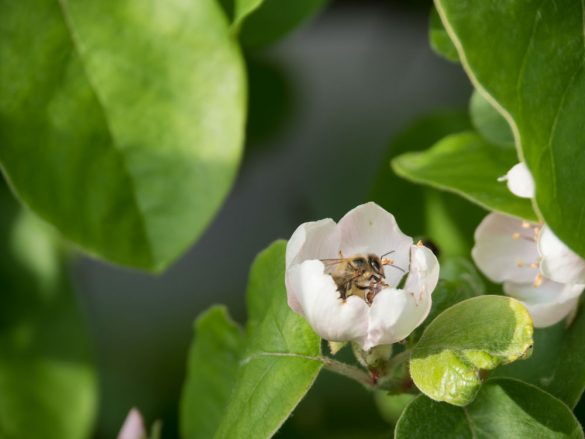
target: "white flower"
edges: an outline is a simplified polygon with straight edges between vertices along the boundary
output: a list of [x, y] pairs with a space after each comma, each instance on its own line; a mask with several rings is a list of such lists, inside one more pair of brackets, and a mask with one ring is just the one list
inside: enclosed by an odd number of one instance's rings
[[499, 181], [507, 181], [507, 186], [512, 193], [517, 196], [523, 198], [534, 198], [535, 194], [535, 184], [532, 175], [526, 165], [522, 161], [511, 168], [506, 175], [500, 178]]
[[[438, 281], [439, 265], [435, 255], [423, 245], [413, 245], [412, 239], [401, 232], [392, 215], [374, 203], [368, 203], [357, 207], [345, 215], [337, 224], [331, 219], [305, 223], [298, 227], [288, 242], [286, 254], [286, 282], [289, 306], [304, 317], [320, 337], [333, 342], [354, 341], [366, 350], [378, 345], [394, 343], [405, 338], [424, 321], [430, 310], [432, 293]], [[330, 274], [326, 274], [324, 260], [330, 259], [349, 258], [358, 255], [375, 255], [380, 257], [391, 252], [392, 260], [382, 260], [385, 282], [369, 304], [357, 295], [348, 295], [344, 300], [338, 286]], [[398, 288], [405, 272], [409, 273], [403, 288]]]
[[130, 410], [130, 411], [118, 435], [117, 439], [144, 439], [147, 437], [142, 417], [139, 411], [135, 408]]
[[585, 261], [575, 254], [554, 236], [548, 227], [532, 223], [497, 213], [492, 213], [487, 216], [478, 227], [475, 233], [475, 245], [471, 253], [477, 265], [488, 278], [494, 282], [503, 282], [505, 293], [522, 301], [527, 307], [533, 318], [535, 327], [545, 327], [557, 323], [569, 314], [577, 305], [580, 295], [585, 287]]

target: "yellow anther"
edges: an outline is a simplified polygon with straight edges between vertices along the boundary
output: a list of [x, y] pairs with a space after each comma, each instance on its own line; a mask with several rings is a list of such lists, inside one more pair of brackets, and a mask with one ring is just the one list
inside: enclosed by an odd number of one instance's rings
[[519, 268], [521, 268], [525, 266], [525, 264], [522, 260], [518, 260], [516, 263], [516, 266]]
[[531, 223], [527, 221], [523, 221], [522, 223], [522, 227], [526, 229], [527, 229], [531, 227]]
[[536, 288], [537, 288], [541, 285], [543, 281], [543, 277], [541, 273], [538, 273], [535, 278], [533, 283], [533, 287]]
[[517, 240], [521, 238], [521, 236], [519, 232], [514, 232], [512, 235], [512, 239]]

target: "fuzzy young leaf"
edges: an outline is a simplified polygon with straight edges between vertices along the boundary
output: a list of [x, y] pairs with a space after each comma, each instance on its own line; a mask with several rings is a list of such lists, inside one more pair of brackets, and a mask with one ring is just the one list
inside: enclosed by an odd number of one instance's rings
[[[200, 234], [218, 209], [230, 187], [241, 155], [245, 106], [245, 81], [242, 61], [219, 6], [213, 0], [148, 2], [137, 0], [104, 1], [100, 0], [76, 0], [15, 2], [2, 0], [0, 23], [0, 162], [14, 190], [23, 202], [85, 250], [109, 261], [152, 271], [161, 271], [183, 252]], [[35, 46], [31, 47], [30, 36], [35, 35]]]
[[536, 182], [536, 201], [544, 219], [558, 237], [580, 255], [585, 257], [585, 221], [582, 189], [585, 185], [585, 175], [582, 165], [585, 159], [585, 132], [583, 128], [583, 109], [585, 105], [585, 61], [584, 2], [571, 0], [547, 1], [526, 1], [504, 0], [496, 2], [473, 0], [463, 2], [456, 0], [435, 0], [436, 6], [445, 27], [458, 50], [463, 65], [475, 86], [509, 121], [515, 134], [520, 156], [524, 158]]
[[493, 210], [529, 220], [537, 220], [529, 200], [518, 198], [509, 191], [505, 183], [498, 182], [498, 178], [504, 175], [517, 161], [514, 150], [496, 147], [488, 143], [476, 133], [466, 132], [449, 136], [439, 142], [427, 151], [403, 154], [392, 161], [393, 168], [398, 175], [418, 183], [428, 184], [434, 187], [456, 193], [489, 210]]
[[481, 296], [458, 303], [439, 315], [426, 329], [413, 351], [410, 362], [410, 370], [413, 381], [420, 390], [432, 399], [460, 406], [468, 405], [475, 397], [481, 385], [481, 371], [493, 369], [500, 365], [512, 362], [528, 355], [533, 343], [533, 331], [532, 320], [525, 307], [519, 302], [511, 298], [500, 296]]
[[474, 402], [466, 407], [456, 407], [443, 403], [433, 401], [423, 395], [416, 398], [404, 411], [396, 426], [395, 439], [422, 439], [437, 437], [448, 439], [529, 438], [558, 438], [575, 439], [583, 437], [583, 431], [570, 409], [557, 399], [536, 387], [519, 381], [499, 378], [490, 380], [483, 386]]

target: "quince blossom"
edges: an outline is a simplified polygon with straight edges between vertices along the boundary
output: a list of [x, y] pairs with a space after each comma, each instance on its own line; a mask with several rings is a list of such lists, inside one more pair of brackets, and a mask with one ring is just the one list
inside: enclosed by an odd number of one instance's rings
[[[305, 223], [298, 227], [288, 242], [286, 253], [286, 272], [285, 276], [289, 306], [296, 312], [304, 317], [321, 338], [335, 342], [353, 341], [366, 351], [378, 345], [391, 344], [404, 339], [425, 320], [431, 308], [431, 295], [438, 281], [439, 265], [435, 255], [427, 248], [421, 245], [413, 245], [412, 239], [401, 232], [393, 216], [373, 202], [359, 206], [347, 213], [337, 224], [331, 219]], [[384, 283], [374, 295], [370, 303], [356, 295], [349, 295], [344, 298], [332, 276], [326, 273], [325, 260], [329, 260], [371, 254], [379, 256], [391, 253], [392, 260], [383, 259]], [[398, 288], [407, 272], [404, 287]]]
[[[523, 302], [531, 314], [536, 327], [545, 327], [555, 324], [567, 316], [576, 308], [581, 294], [585, 288], [585, 261], [566, 246], [546, 225], [532, 223], [500, 214], [492, 213], [486, 217], [478, 227], [475, 234], [475, 244], [472, 255], [478, 267], [494, 282], [503, 282], [503, 288], [505, 293]], [[515, 195], [526, 198], [534, 197], [535, 186], [530, 172], [524, 163], [519, 163], [512, 168], [503, 179], [507, 181], [508, 187]]]
[[145, 428], [143, 419], [140, 413], [136, 408], [132, 408], [128, 414], [122, 427], [116, 439], [145, 439], [147, 436]]

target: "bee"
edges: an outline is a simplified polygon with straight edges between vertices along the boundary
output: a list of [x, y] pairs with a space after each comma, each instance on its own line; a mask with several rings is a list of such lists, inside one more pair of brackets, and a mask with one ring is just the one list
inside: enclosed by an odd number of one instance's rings
[[393, 260], [383, 257], [392, 253], [393, 251], [387, 253], [381, 257], [374, 254], [360, 254], [350, 257], [344, 257], [340, 251], [340, 257], [335, 259], [321, 259], [325, 266], [325, 273], [331, 275], [337, 286], [337, 289], [340, 294], [340, 298], [344, 300], [348, 297], [354, 295], [360, 297], [370, 306], [376, 294], [384, 288], [390, 286], [385, 282], [384, 265], [390, 265], [404, 272], [401, 268], [393, 265]]

